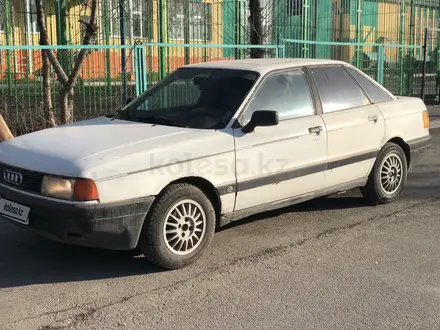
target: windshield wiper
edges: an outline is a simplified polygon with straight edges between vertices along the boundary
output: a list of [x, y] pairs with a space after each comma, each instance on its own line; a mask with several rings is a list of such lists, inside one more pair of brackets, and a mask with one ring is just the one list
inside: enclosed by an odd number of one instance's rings
[[116, 112], [117, 114], [127, 118], [133, 118], [133, 116], [122, 110], [117, 110]]
[[150, 116], [146, 117], [136, 118], [138, 120], [145, 123], [150, 123], [154, 124], [171, 126], [182, 127], [187, 127], [189, 126], [180, 124], [173, 120], [167, 118], [155, 116]]

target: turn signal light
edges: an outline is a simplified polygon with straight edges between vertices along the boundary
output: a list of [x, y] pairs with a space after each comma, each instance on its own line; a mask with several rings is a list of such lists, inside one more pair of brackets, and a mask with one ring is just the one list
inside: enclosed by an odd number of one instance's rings
[[99, 194], [96, 185], [94, 181], [90, 179], [77, 179], [74, 185], [73, 200], [78, 201], [86, 201], [99, 200]]
[[425, 129], [429, 129], [430, 125], [430, 122], [429, 115], [428, 111], [424, 111], [423, 114], [423, 124]]

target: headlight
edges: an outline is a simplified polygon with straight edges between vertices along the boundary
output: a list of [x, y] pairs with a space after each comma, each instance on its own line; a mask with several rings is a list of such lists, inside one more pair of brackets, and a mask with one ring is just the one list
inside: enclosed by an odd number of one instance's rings
[[93, 180], [87, 179], [68, 179], [49, 176], [45, 176], [42, 183], [41, 194], [48, 197], [56, 198], [65, 200], [84, 201], [99, 200], [99, 196], [96, 185]]
[[42, 183], [41, 194], [45, 196], [62, 199], [68, 200], [72, 200], [75, 180], [53, 177], [49, 176], [45, 176]]

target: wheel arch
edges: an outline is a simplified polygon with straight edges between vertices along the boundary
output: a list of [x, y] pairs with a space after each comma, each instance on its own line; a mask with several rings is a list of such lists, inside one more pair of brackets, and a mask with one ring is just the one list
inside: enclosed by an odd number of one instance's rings
[[216, 226], [218, 226], [221, 212], [222, 208], [222, 204], [219, 192], [212, 183], [208, 180], [202, 177], [194, 176], [189, 176], [187, 177], [183, 177], [175, 180], [166, 185], [160, 192], [158, 195], [160, 195], [170, 186], [174, 184], [185, 183], [190, 184], [198, 188], [207, 195], [213, 206], [216, 213]]
[[393, 137], [386, 142], [389, 143], [393, 143], [401, 147], [404, 152], [407, 162], [407, 166], [409, 169], [411, 161], [410, 148], [408, 144], [400, 137]]

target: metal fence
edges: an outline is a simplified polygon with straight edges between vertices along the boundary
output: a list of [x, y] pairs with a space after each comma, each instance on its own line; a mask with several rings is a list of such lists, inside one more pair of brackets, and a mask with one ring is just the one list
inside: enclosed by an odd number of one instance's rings
[[[75, 121], [91, 118], [113, 112], [121, 107], [127, 99], [136, 96], [182, 65], [202, 62], [222, 60], [231, 60], [250, 57], [251, 53], [258, 52], [261, 57], [270, 58], [278, 57], [279, 46], [273, 45], [252, 46], [248, 45], [214, 45], [145, 43], [137, 45], [125, 46], [118, 45], [108, 46], [14, 46], [0, 47], [0, 111], [16, 136], [46, 127], [47, 123], [44, 113], [45, 103], [43, 88], [43, 65], [42, 52], [51, 48], [60, 59], [69, 58], [70, 66], [64, 68], [67, 74], [75, 61], [81, 49], [87, 49], [88, 53], [74, 90], [73, 98], [74, 110], [73, 117]], [[65, 87], [56, 73], [51, 70], [51, 97], [55, 116], [59, 119], [63, 92]], [[26, 63], [31, 59], [33, 63], [33, 72], [26, 71]]]
[[427, 102], [440, 104], [440, 53], [439, 49], [440, 45], [440, 28], [426, 28], [425, 33], [423, 52], [423, 69], [422, 92], [422, 98]]
[[283, 56], [288, 57], [315, 58], [321, 58], [345, 61], [355, 66], [379, 82], [396, 95], [418, 96], [422, 96], [422, 83], [424, 80], [426, 84], [434, 88], [436, 83], [435, 77], [428, 74], [424, 77], [423, 74], [423, 62], [424, 46], [418, 46], [370, 43], [350, 43], [292, 40], [286, 39], [283, 44], [282, 51]]
[[[386, 43], [418, 45], [422, 45], [424, 28], [429, 27], [438, 27], [440, 5], [439, 0], [265, 0], [259, 0], [262, 22], [259, 32], [265, 43], [280, 43], [282, 38], [342, 42], [361, 42], [374, 43], [384, 39]], [[138, 40], [143, 42], [230, 44], [250, 44], [250, 34], [256, 28], [250, 18], [250, 0], [98, 0], [97, 23], [99, 27], [98, 45], [133, 44]], [[46, 15], [46, 22], [52, 44], [65, 45], [82, 44], [83, 26], [79, 21], [88, 19], [89, 11], [87, 5], [91, 0], [44, 0]], [[9, 45], [35, 45], [39, 44], [36, 5], [36, 0], [0, 0], [0, 44]]]
[[[424, 96], [427, 102], [439, 100], [440, 75], [438, 45], [432, 42], [427, 46], [417, 46], [363, 43], [345, 43], [283, 39], [281, 45], [226, 45], [149, 43], [132, 45], [48, 46], [0, 46], [0, 112], [11, 127], [14, 134], [19, 135], [46, 127], [44, 90], [43, 89], [43, 68], [42, 51], [51, 49], [60, 60], [68, 60], [64, 62], [64, 69], [68, 75], [81, 49], [87, 49], [88, 53], [73, 93], [73, 117], [75, 121], [91, 118], [115, 111], [120, 108], [128, 98], [134, 97], [182, 65], [209, 61], [243, 59], [256, 56], [266, 58], [282, 57], [335, 59], [351, 63], [375, 79], [397, 95]], [[51, 99], [56, 117], [60, 118], [61, 97], [66, 88], [53, 69], [51, 73]], [[33, 69], [31, 73], [28, 69], [28, 61], [32, 61]], [[439, 32], [429, 30], [431, 34]]]

